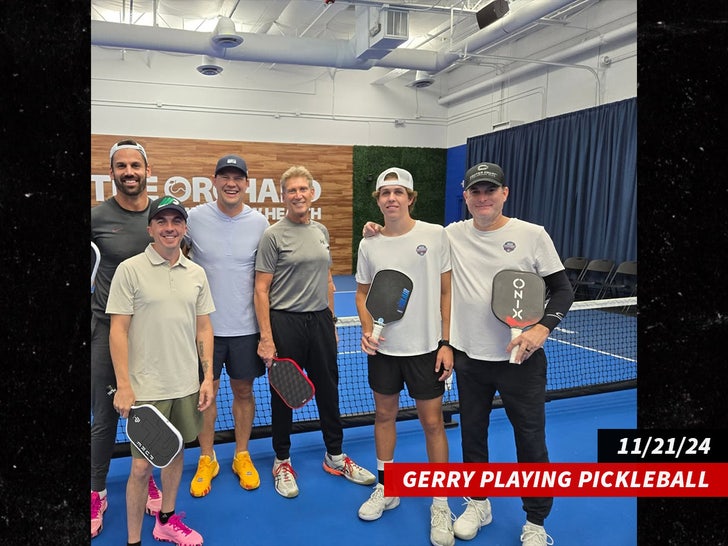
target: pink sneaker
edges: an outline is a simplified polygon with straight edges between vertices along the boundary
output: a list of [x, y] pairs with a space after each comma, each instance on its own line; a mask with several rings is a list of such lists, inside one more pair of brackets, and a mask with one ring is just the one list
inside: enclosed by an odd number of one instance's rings
[[182, 522], [182, 518], [186, 516], [184, 513], [172, 515], [166, 524], [162, 524], [159, 519], [159, 515], [155, 516], [156, 522], [153, 531], [153, 536], [156, 540], [170, 542], [180, 546], [202, 546], [203, 540], [200, 534], [187, 526]]
[[146, 505], [146, 513], [150, 515], [155, 516], [161, 510], [162, 504], [162, 492], [158, 489], [153, 477], [154, 476], [150, 476], [148, 484], [148, 495]]
[[91, 514], [91, 538], [95, 537], [103, 530], [103, 515], [108, 506], [106, 495], [102, 499], [98, 492], [92, 491], [91, 494], [91, 506], [90, 510]]

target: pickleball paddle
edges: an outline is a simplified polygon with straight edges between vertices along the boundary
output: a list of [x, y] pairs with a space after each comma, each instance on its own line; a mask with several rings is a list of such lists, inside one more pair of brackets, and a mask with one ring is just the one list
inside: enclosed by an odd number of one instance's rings
[[400, 271], [389, 269], [377, 271], [372, 281], [366, 298], [365, 305], [374, 322], [372, 336], [376, 340], [378, 340], [382, 330], [386, 325], [399, 320], [404, 316], [413, 288], [413, 282], [409, 277]]
[[[496, 274], [493, 280], [492, 290], [493, 294], [491, 305], [494, 315], [510, 328], [512, 340], [519, 336], [524, 329], [539, 322], [544, 315], [545, 284], [542, 277], [535, 273], [511, 270], [504, 270]], [[515, 356], [520, 346], [516, 346], [511, 351], [510, 362], [515, 363]]]

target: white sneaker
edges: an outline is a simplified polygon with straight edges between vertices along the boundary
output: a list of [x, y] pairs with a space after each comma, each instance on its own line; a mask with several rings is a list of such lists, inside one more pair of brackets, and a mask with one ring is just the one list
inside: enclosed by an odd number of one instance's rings
[[334, 462], [330, 455], [326, 453], [323, 464], [323, 469], [332, 475], [343, 476], [350, 481], [362, 485], [369, 485], [376, 482], [376, 477], [368, 470], [358, 465], [350, 458], [346, 454], [342, 454], [342, 459], [339, 463]]
[[432, 546], [453, 546], [455, 543], [455, 538], [453, 533], [452, 518], [452, 514], [448, 506], [438, 506], [433, 503], [431, 506], [431, 526], [430, 539]]
[[384, 497], [384, 486], [378, 483], [374, 488], [374, 490], [369, 499], [362, 504], [358, 511], [359, 518], [366, 521], [373, 521], [379, 519], [382, 515], [383, 511], [396, 508], [400, 503], [400, 497]]
[[275, 484], [275, 491], [285, 498], [295, 498], [299, 493], [296, 481], [296, 474], [290, 463], [290, 459], [282, 461], [274, 458], [273, 473]]
[[523, 546], [552, 546], [554, 543], [553, 539], [547, 534], [543, 526], [536, 525], [527, 521], [522, 529], [522, 533], [520, 537]]
[[490, 524], [492, 519], [491, 505], [489, 499], [479, 500], [474, 500], [470, 498], [465, 498], [466, 509], [455, 521], [453, 527], [454, 533], [456, 537], [462, 540], [470, 540], [474, 538], [482, 526]]

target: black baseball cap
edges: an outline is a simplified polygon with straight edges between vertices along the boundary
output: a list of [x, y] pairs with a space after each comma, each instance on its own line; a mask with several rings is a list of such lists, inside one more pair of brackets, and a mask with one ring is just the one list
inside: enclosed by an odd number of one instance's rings
[[484, 182], [493, 184], [499, 186], [505, 186], [505, 177], [501, 167], [496, 164], [484, 162], [477, 164], [466, 171], [463, 182], [463, 187], [465, 191], [477, 183]]
[[152, 202], [149, 212], [148, 219], [149, 224], [157, 214], [166, 210], [173, 210], [179, 213], [184, 219], [186, 221], [188, 217], [187, 211], [181, 202], [177, 199], [171, 196], [164, 196]]
[[243, 158], [236, 155], [226, 155], [218, 160], [215, 171], [215, 175], [217, 175], [219, 171], [227, 167], [231, 167], [236, 168], [241, 171], [247, 179], [247, 171], [248, 171], [246, 163]]

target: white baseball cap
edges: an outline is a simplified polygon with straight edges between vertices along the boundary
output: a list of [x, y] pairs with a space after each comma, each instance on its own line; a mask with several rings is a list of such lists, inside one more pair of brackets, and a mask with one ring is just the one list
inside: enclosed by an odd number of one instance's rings
[[[399, 168], [393, 167], [388, 169], [387, 169], [380, 174], [377, 179], [375, 190], [379, 190], [382, 186], [397, 185], [402, 186], [410, 190], [413, 190], [413, 179], [411, 173], [406, 170]], [[384, 179], [391, 174], [395, 175], [397, 177], [386, 180]]]

